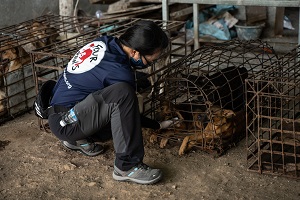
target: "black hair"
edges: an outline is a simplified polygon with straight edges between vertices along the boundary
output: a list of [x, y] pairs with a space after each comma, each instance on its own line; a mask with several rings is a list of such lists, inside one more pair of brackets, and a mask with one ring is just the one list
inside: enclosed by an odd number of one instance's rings
[[131, 27], [126, 30], [125, 33], [122, 34], [119, 39], [121, 43], [139, 52], [140, 54], [145, 55], [150, 55], [154, 54], [157, 50], [162, 50], [168, 47], [169, 43], [169, 39], [167, 35], [155, 22], [146, 20], [141, 20], [136, 23]]

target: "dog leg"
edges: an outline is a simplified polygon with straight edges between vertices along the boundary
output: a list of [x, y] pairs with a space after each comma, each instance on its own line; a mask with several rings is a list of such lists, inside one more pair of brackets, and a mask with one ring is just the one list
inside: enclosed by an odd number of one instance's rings
[[165, 148], [168, 142], [169, 138], [170, 137], [164, 137], [163, 139], [162, 137], [160, 144], [160, 148]]
[[180, 154], [178, 155], [182, 155], [186, 152], [192, 149], [192, 147], [193, 147], [198, 143], [202, 143], [203, 139], [206, 139], [204, 138], [203, 137], [203, 133], [201, 132], [197, 133], [196, 133], [192, 135], [188, 136], [185, 137], [181, 145], [178, 153]]
[[186, 136], [182, 142], [182, 143], [179, 150], [178, 154], [181, 156], [182, 155], [186, 152], [190, 138], [190, 136]]
[[174, 135], [174, 132], [169, 130], [168, 130], [164, 133], [163, 134], [164, 137], [161, 139], [160, 146], [160, 148], [165, 148], [169, 140], [170, 136]]

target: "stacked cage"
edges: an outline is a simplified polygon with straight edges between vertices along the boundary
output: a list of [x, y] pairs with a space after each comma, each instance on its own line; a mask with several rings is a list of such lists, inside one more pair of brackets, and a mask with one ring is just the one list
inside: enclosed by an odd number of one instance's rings
[[233, 40], [218, 45], [210, 46], [202, 46], [187, 56], [169, 65], [161, 78], [155, 85], [152, 101], [152, 107], [151, 117], [160, 121], [164, 120], [175, 119], [175, 123], [167, 130], [160, 130], [152, 134], [150, 138], [150, 142], [160, 142], [160, 147], [163, 148], [169, 143], [180, 144], [179, 155], [181, 155], [195, 147], [214, 154], [215, 155], [220, 155], [241, 139], [245, 137], [246, 129], [245, 94], [245, 81], [250, 75], [254, 75], [269, 66], [277, 57], [272, 48], [267, 44], [260, 41], [245, 41]]
[[[97, 19], [89, 18], [84, 18], [66, 17], [51, 15], [45, 15], [35, 19], [26, 21], [18, 24], [0, 29], [0, 62], [1, 60], [0, 70], [0, 124], [28, 111], [31, 109], [36, 95], [35, 83], [33, 77], [30, 53], [38, 49], [44, 48], [45, 51], [49, 46], [54, 45], [58, 42], [82, 33], [88, 32], [100, 26]], [[39, 57], [36, 60], [43, 58]]]
[[269, 69], [260, 72], [258, 76], [249, 78], [246, 85], [248, 93], [247, 97], [247, 112], [253, 117], [249, 119], [247, 125], [247, 166], [250, 171], [254, 171], [260, 173], [287, 176], [285, 177], [300, 178], [300, 77], [300, 47], [297, 47], [289, 53], [283, 56], [271, 65]]
[[[107, 35], [118, 37], [126, 31], [130, 27], [142, 19], [133, 18], [131, 19], [122, 20], [108, 24], [103, 24], [97, 29], [85, 31], [75, 36], [54, 43], [45, 47], [37, 49], [31, 52], [32, 64], [36, 89], [36, 93], [44, 81], [51, 80], [57, 80], [63, 73], [65, 67], [73, 56], [75, 56], [79, 49], [100, 36]], [[135, 71], [137, 84], [136, 88], [139, 93], [140, 105], [141, 112], [146, 112], [149, 108], [149, 98], [151, 95], [152, 86], [161, 72], [167, 64], [177, 59], [186, 55], [186, 48], [187, 44], [185, 40], [185, 33], [180, 31], [184, 25], [184, 22], [174, 21], [151, 20], [157, 24], [169, 34], [170, 42], [169, 49], [160, 56], [159, 61], [154, 64], [146, 71]], [[39, 126], [42, 128], [47, 128], [43, 120], [39, 119]], [[143, 19], [144, 20], [149, 20], [151, 19]]]

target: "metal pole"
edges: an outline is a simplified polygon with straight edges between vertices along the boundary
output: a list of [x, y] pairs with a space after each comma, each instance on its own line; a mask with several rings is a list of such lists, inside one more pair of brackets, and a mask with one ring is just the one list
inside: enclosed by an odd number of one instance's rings
[[195, 3], [193, 5], [193, 19], [194, 35], [194, 50], [198, 49], [199, 47], [199, 16], [198, 18], [199, 14], [199, 5]]
[[162, 0], [162, 20], [167, 21], [169, 20], [169, 11], [168, 0]]

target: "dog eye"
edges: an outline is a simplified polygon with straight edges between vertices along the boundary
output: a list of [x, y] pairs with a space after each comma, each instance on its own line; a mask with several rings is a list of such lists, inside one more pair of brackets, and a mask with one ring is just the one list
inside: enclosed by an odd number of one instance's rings
[[203, 116], [199, 115], [198, 114], [197, 118], [199, 121], [203, 119]]

